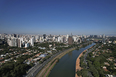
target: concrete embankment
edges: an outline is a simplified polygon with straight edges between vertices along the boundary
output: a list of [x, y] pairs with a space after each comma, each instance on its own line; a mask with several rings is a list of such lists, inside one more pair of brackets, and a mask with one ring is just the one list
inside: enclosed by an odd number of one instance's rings
[[50, 71], [57, 62], [59, 60], [55, 60], [55, 61], [49, 68], [46, 72], [44, 76], [45, 77], [47, 77], [48, 76]]
[[[53, 67], [52, 66], [55, 64], [56, 64], [57, 61], [55, 61], [57, 58], [59, 59], [62, 58], [67, 53], [76, 49], [76, 48], [72, 48], [67, 50], [59, 54], [59, 55], [57, 55], [55, 58], [52, 59], [46, 66], [44, 66], [44, 68], [38, 74], [36, 77], [45, 77], [48, 76], [48, 74], [49, 74], [50, 70], [52, 70]], [[50, 64], [53, 63], [53, 65]], [[54, 61], [54, 63], [53, 62]], [[51, 67], [52, 67], [52, 68]]]

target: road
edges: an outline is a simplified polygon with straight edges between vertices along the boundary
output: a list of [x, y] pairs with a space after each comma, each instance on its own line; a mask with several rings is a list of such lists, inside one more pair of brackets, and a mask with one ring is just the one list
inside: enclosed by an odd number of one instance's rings
[[87, 64], [86, 58], [87, 58], [88, 53], [91, 53], [89, 52], [94, 51], [92, 50], [96, 48], [96, 44], [93, 49], [92, 47], [89, 51], [88, 49], [84, 56], [84, 63]]
[[[38, 72], [50, 61], [55, 57], [64, 51], [61, 51], [52, 56], [41, 64], [39, 64], [39, 62], [28, 71], [26, 76], [24, 77], [35, 77]], [[65, 50], [64, 52], [71, 49], [72, 48]]]
[[[88, 49], [84, 56], [84, 62], [87, 66], [87, 60], [86, 60], [88, 53], [91, 53], [89, 52], [94, 51], [92, 50], [96, 48], [96, 44], [93, 49], [92, 47], [89, 51]], [[93, 77], [91, 73], [91, 72], [88, 71], [88, 73], [89, 77]], [[86, 69], [89, 68], [88, 66]]]
[[[24, 77], [35, 77], [38, 73], [39, 72], [40, 72], [43, 67], [50, 61], [55, 57], [61, 53], [66, 51], [72, 49], [72, 48], [68, 49], [65, 49], [67, 50], [61, 51], [59, 52], [54, 55], [53, 55], [48, 59], [41, 64], [39, 64], [39, 62], [28, 71], [26, 76]], [[81, 45], [87, 44], [85, 43]]]

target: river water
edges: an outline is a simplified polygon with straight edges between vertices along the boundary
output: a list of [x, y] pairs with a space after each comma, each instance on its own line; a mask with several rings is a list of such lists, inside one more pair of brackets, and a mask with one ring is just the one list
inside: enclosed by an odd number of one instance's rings
[[84, 48], [78, 49], [80, 50], [75, 50], [71, 52], [68, 53], [62, 57], [59, 61], [60, 62], [57, 62], [53, 69], [51, 71], [48, 77], [75, 77], [75, 68], [76, 60], [80, 53], [81, 53], [85, 50], [89, 48], [94, 45], [95, 45], [95, 43], [91, 43], [93, 44], [89, 45]]

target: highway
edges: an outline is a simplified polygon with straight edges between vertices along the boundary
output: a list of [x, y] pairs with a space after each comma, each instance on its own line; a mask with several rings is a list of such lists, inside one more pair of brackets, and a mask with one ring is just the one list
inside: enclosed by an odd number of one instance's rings
[[[61, 51], [50, 57], [50, 58], [45, 61], [42, 64], [39, 64], [39, 62], [34, 66], [27, 73], [27, 75], [25, 77], [35, 77], [37, 74], [45, 65], [55, 57], [64, 51]], [[65, 50], [64, 52], [70, 49]], [[71, 49], [71, 48], [70, 48]]]
[[[67, 49], [63, 51], [60, 51], [54, 55], [53, 55], [48, 59], [41, 64], [39, 64], [39, 62], [28, 71], [25, 77], [35, 77], [38, 73], [39, 72], [40, 72], [43, 67], [47, 64], [48, 64], [49, 60], [50, 61], [55, 57], [61, 53], [66, 51], [72, 49], [72, 48], [68, 49]], [[87, 44], [85, 43], [81, 45]]]

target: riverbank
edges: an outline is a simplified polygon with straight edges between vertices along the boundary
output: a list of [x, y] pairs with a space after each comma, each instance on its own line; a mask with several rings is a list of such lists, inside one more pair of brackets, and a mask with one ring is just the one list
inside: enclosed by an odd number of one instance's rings
[[[78, 76], [76, 72], [81, 70], [82, 68], [80, 66], [80, 57], [84, 55], [82, 54], [86, 52], [86, 50], [84, 50], [79, 56], [76, 61], [76, 71], [75, 69], [76, 73], [75, 71], [75, 77], [81, 77], [83, 76]], [[90, 48], [92, 48], [91, 46]], [[89, 48], [88, 47], [88, 49], [89, 49]]]
[[85, 50], [89, 48], [95, 44], [93, 43], [91, 43], [87, 44], [86, 42], [86, 47], [81, 46], [83, 45], [79, 45], [77, 46], [81, 49], [77, 50], [74, 50], [63, 56], [54, 67], [50, 72], [48, 77], [75, 77], [75, 66], [77, 57]]
[[[71, 51], [75, 50], [77, 48], [72, 48], [70, 49], [65, 51], [58, 55], [53, 59], [45, 66], [44, 67], [37, 75], [36, 77], [45, 77], [49, 75], [50, 71], [50, 69], [51, 71], [54, 65], [55, 65], [57, 61], [54, 60], [62, 58], [65, 54], [70, 52]], [[53, 63], [52, 65], [50, 64]], [[51, 69], [51, 67], [52, 67], [52, 68]]]
[[[81, 70], [82, 68], [80, 66], [80, 58], [83, 54], [83, 53], [87, 51], [85, 49], [79, 56], [76, 61], [76, 72]], [[82, 76], [78, 76], [75, 72], [75, 77], [80, 77]]]
[[[64, 51], [64, 52], [61, 53], [52, 59], [51, 61], [48, 62], [48, 63], [42, 68], [42, 70], [37, 74], [36, 77], [44, 77], [46, 75], [46, 77], [50, 74], [50, 72], [52, 69], [55, 66], [56, 63], [53, 62], [56, 62], [55, 59], [59, 59], [62, 58], [66, 54], [76, 49], [76, 47], [75, 48], [70, 48], [70, 49]], [[80, 48], [83, 47], [84, 45], [88, 44], [88, 43], [86, 43], [83, 45], [82, 46], [80, 46]], [[53, 63], [54, 65], [50, 64]], [[52, 66], [52, 68], [50, 68]], [[89, 43], [90, 44], [90, 43]], [[46, 74], [47, 73], [47, 74]]]
[[51, 69], [54, 67], [58, 60], [54, 60], [56, 61], [50, 66], [46, 72], [46, 75], [45, 73], [44, 77], [48, 77], [49, 74]]

